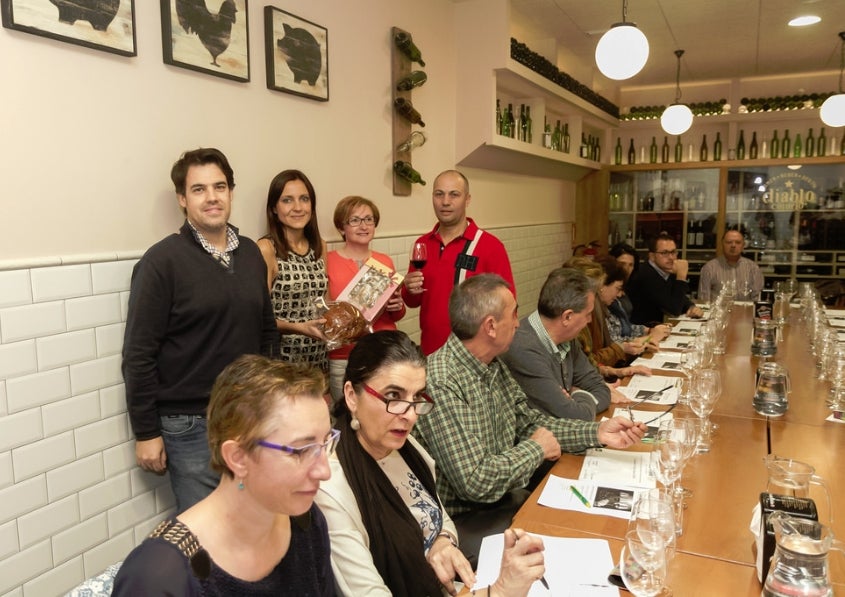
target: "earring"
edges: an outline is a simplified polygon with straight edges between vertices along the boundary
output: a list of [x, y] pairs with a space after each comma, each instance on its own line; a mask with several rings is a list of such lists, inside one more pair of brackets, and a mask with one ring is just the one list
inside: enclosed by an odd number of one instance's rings
[[352, 414], [352, 417], [350, 422], [350, 426], [354, 431], [358, 431], [360, 428], [360, 422], [355, 415], [356, 414]]
[[239, 485], [237, 487], [239, 491], [243, 491], [245, 487], [244, 486], [243, 480], [242, 480], [237, 484]]

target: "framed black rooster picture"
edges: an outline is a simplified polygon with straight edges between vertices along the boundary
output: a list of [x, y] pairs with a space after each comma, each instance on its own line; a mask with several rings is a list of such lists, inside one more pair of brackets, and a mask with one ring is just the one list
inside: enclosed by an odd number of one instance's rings
[[250, 81], [248, 22], [248, 0], [160, 0], [161, 10], [163, 57], [164, 63], [241, 82]]
[[0, 0], [3, 27], [126, 56], [136, 56], [136, 42], [134, 0], [90, 0], [83, 2], [79, 0]]
[[298, 95], [320, 101], [329, 101], [328, 51], [328, 33], [326, 28], [271, 6], [265, 6], [264, 13], [267, 88]]

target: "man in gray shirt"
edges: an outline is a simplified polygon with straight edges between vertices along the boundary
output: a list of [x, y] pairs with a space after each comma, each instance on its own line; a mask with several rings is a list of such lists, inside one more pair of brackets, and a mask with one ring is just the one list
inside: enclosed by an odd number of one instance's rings
[[754, 300], [759, 296], [764, 284], [764, 280], [761, 270], [754, 261], [741, 256], [745, 246], [743, 234], [737, 230], [728, 230], [722, 238], [723, 255], [707, 262], [702, 269], [698, 289], [698, 298], [704, 301], [709, 301], [716, 298], [725, 282], [734, 281], [738, 300]]
[[522, 320], [508, 351], [501, 357], [525, 393], [531, 406], [554, 417], [593, 421], [597, 413], [606, 409], [610, 403], [610, 390], [597, 370], [589, 361], [576, 338], [578, 334], [590, 321], [595, 301], [595, 293], [589, 279], [579, 270], [572, 268], [557, 268], [550, 273], [540, 292], [537, 309]]

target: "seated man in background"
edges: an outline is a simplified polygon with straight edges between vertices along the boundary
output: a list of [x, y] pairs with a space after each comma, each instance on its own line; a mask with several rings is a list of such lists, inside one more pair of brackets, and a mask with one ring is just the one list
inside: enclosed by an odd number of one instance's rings
[[649, 240], [649, 260], [631, 275], [626, 286], [626, 291], [633, 305], [632, 322], [647, 325], [662, 322], [665, 316], [674, 317], [685, 314], [691, 317], [701, 317], [703, 313], [692, 301], [689, 296], [688, 274], [689, 264], [687, 260], [677, 258], [678, 253], [674, 239], [665, 232]]
[[592, 284], [582, 271], [571, 268], [557, 268], [550, 273], [540, 292], [537, 310], [521, 320], [509, 349], [501, 358], [525, 393], [531, 406], [553, 417], [593, 421], [597, 413], [606, 409], [610, 403], [610, 390], [597, 370], [589, 361], [576, 338], [590, 320], [595, 300]]
[[[640, 441], [646, 430], [645, 426], [624, 417], [615, 417], [600, 423], [551, 417], [531, 408], [524, 393], [499, 357], [508, 350], [519, 324], [516, 301], [505, 280], [496, 274], [482, 274], [468, 279], [453, 290], [448, 304], [452, 331], [445, 345], [429, 357], [427, 387], [437, 404], [433, 411], [418, 421], [415, 434], [437, 463], [438, 473], [436, 485], [443, 504], [461, 531], [461, 514], [497, 502], [514, 489], [536, 486], [544, 475], [543, 463], [557, 461], [562, 451], [581, 452], [591, 447], [607, 446], [623, 449]], [[503, 530], [487, 527], [488, 534]]]
[[718, 294], [725, 282], [734, 281], [738, 300], [752, 300], [760, 294], [764, 284], [763, 276], [759, 267], [751, 260], [742, 256], [745, 244], [744, 237], [739, 230], [727, 230], [724, 235], [722, 241], [723, 255], [709, 261], [702, 267], [698, 290], [698, 297], [703, 301], [709, 301]]

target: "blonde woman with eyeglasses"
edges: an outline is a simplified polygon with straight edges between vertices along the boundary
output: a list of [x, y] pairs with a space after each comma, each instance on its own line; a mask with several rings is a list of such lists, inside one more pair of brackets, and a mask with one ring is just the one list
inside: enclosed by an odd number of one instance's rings
[[[395, 271], [395, 267], [392, 260], [388, 255], [372, 250], [370, 246], [380, 219], [378, 207], [371, 200], [358, 196], [347, 196], [339, 201], [334, 212], [333, 223], [345, 242], [344, 246], [327, 254], [327, 270], [329, 282], [329, 299], [336, 299], [369, 258], [373, 258]], [[350, 352], [354, 344], [349, 344], [329, 352], [329, 383], [333, 402], [339, 401], [343, 396], [343, 378]], [[372, 324], [373, 331], [397, 329], [395, 322], [401, 319], [405, 314], [405, 306], [398, 291], [387, 304], [382, 314]]]

